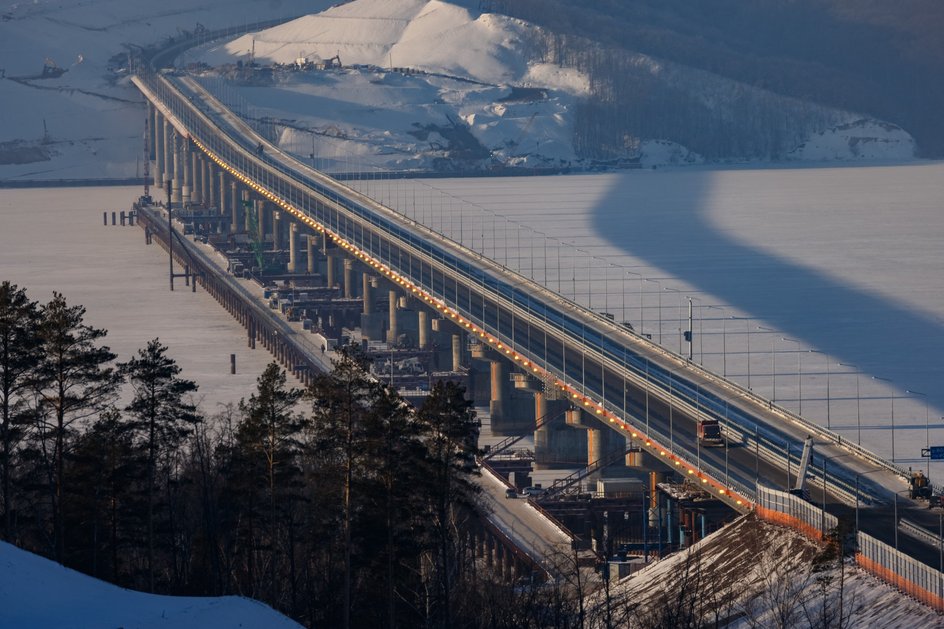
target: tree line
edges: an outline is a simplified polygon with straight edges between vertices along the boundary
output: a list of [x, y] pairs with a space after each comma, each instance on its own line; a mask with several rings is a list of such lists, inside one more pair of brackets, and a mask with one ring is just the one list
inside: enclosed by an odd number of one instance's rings
[[476, 522], [478, 421], [461, 385], [451, 382], [436, 383], [422, 407], [414, 410], [391, 389], [369, 377], [356, 351], [344, 353], [332, 372], [318, 375], [306, 391], [290, 385], [285, 372], [274, 362], [265, 369], [248, 397], [209, 418], [191, 401], [198, 384], [183, 377], [165, 345], [155, 338], [124, 363], [103, 343], [107, 332], [86, 324], [84, 307], [68, 304], [60, 293], [43, 305], [31, 300], [24, 289], [5, 281], [0, 286], [0, 530], [2, 539], [103, 580], [134, 589], [177, 595], [243, 595], [261, 600], [310, 627], [517, 626], [501, 620], [501, 609], [520, 611], [512, 586], [477, 566], [467, 542]]

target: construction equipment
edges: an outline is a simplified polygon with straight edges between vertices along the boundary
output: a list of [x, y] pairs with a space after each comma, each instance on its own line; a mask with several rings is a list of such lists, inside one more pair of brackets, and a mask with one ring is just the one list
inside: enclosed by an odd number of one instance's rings
[[909, 480], [910, 496], [913, 499], [923, 498], [924, 499], [930, 499], [932, 495], [932, 488], [928, 478], [924, 474], [921, 470], [912, 473]]

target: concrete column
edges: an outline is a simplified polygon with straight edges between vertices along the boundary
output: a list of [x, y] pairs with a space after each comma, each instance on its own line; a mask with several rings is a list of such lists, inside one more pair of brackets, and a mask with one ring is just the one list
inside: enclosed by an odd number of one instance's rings
[[310, 275], [315, 273], [315, 248], [316, 236], [313, 232], [307, 235], [307, 271]]
[[192, 147], [191, 171], [192, 175], [191, 200], [194, 204], [201, 204], [203, 199], [202, 176], [202, 164], [200, 156], [200, 152], [196, 147]]
[[179, 137], [175, 129], [173, 144], [174, 149], [173, 154], [172, 198], [172, 203], [179, 205], [182, 201], [182, 189], [183, 173], [182, 164], [183, 158], [182, 154], [183, 148], [183, 139]]
[[[506, 418], [506, 404], [507, 396], [506, 392], [508, 377], [506, 364], [504, 360], [498, 359], [490, 362], [490, 382], [491, 388], [490, 413], [492, 420], [501, 420]], [[456, 343], [454, 334], [453, 347], [455, 348]]]
[[335, 255], [326, 254], [326, 284], [329, 288], [335, 286]]
[[193, 178], [191, 159], [190, 140], [185, 138], [181, 138], [181, 162], [182, 172], [181, 195], [181, 203], [185, 206], [189, 205], [192, 201], [192, 184]]
[[230, 230], [233, 234], [239, 232], [241, 223], [240, 220], [242, 210], [238, 184], [235, 179], [229, 182], [230, 190], [230, 218], [231, 216]]
[[231, 225], [232, 227], [232, 207], [230, 203], [228, 203], [228, 189], [225, 172], [221, 171], [215, 172], [216, 186], [218, 186], [218, 203], [221, 215], [230, 217]]
[[354, 276], [353, 260], [346, 258], [343, 261], [343, 282], [344, 298], [352, 298], [354, 294], [354, 281], [353, 274]]
[[430, 331], [429, 328], [429, 320], [427, 311], [420, 309], [418, 312], [418, 345], [419, 349], [428, 349], [429, 342], [428, 340]]
[[391, 344], [395, 343], [398, 335], [397, 318], [397, 294], [395, 290], [389, 290], [389, 323], [387, 337], [387, 342]]
[[154, 141], [154, 148], [155, 160], [153, 176], [153, 182], [155, 187], [163, 190], [164, 184], [163, 176], [166, 169], [165, 163], [166, 157], [166, 147], [164, 144], [163, 121], [157, 108], [151, 105], [153, 125], [152, 126]]
[[297, 256], [298, 224], [293, 221], [289, 222], [289, 233], [288, 237], [289, 243], [289, 252], [288, 273], [298, 273]]
[[257, 231], [255, 236], [259, 242], [264, 242], [266, 233], [265, 230], [265, 219], [266, 201], [259, 199], [254, 201], [255, 215], [257, 223]]
[[[282, 248], [281, 236], [282, 228], [282, 216], [281, 212], [273, 209], [270, 214], [271, 216], [271, 224], [273, 243], [273, 250], [281, 250]], [[267, 204], [271, 209], [271, 204]]]
[[[587, 464], [590, 465], [601, 459], [605, 456], [605, 437], [601, 428], [587, 428]], [[599, 470], [592, 476], [599, 476]]]
[[173, 181], [173, 166], [175, 150], [174, 149], [174, 142], [171, 136], [171, 126], [166, 119], [162, 119], [163, 135], [163, 140], [162, 144], [164, 149], [164, 155], [161, 187], [164, 188], [168, 180]]
[[[452, 370], [456, 372], [460, 371], [462, 359], [462, 333], [452, 334], [451, 342], [452, 356]], [[494, 375], [494, 365], [497, 363], [492, 363], [493, 373]]]
[[363, 314], [370, 315], [373, 309], [373, 295], [371, 283], [372, 277], [365, 272], [362, 276], [362, 286], [363, 308]]
[[200, 181], [200, 189], [203, 193], [200, 197], [203, 201], [203, 205], [216, 207], [215, 199], [216, 195], [216, 189], [213, 185], [213, 177], [210, 170], [213, 166], [213, 163], [208, 156], [200, 153], [200, 161], [203, 162], [203, 170], [202, 177]]
[[250, 221], [252, 204], [251, 194], [248, 189], [242, 189], [241, 194], [243, 213], [244, 230], [247, 235], [252, 236], [251, 219]]

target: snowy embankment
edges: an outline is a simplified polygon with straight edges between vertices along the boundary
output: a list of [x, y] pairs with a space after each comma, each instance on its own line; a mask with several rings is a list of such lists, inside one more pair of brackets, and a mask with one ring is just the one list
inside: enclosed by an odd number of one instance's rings
[[122, 627], [126, 629], [215, 629], [264, 627], [268, 629], [297, 629], [298, 624], [261, 603], [240, 597], [177, 597], [153, 595], [126, 590], [82, 574], [0, 541], [0, 627], [42, 629], [93, 628]]
[[[836, 559], [827, 560], [823, 548], [795, 531], [765, 522], [748, 514], [684, 551], [657, 562], [611, 586], [611, 605], [618, 608], [631, 604], [636, 618], [648, 619], [684, 608], [692, 610], [709, 625], [719, 621], [726, 627], [816, 626], [822, 620], [824, 605], [827, 614], [836, 614], [828, 626], [900, 629], [941, 626], [940, 615], [873, 577], [848, 560], [841, 571]], [[838, 619], [840, 612], [844, 620], [840, 626]]]

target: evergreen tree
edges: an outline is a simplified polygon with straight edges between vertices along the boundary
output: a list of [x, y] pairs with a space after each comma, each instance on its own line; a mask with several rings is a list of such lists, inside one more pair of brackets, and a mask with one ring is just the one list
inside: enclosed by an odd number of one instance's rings
[[40, 316], [38, 304], [27, 299], [25, 288], [21, 289], [7, 281], [0, 283], [0, 492], [2, 496], [3, 527], [2, 539], [14, 541], [13, 516], [14, 512], [13, 491], [14, 458], [17, 446], [22, 437], [27, 407], [27, 392], [31, 383], [31, 376], [41, 357], [39, 340], [37, 332]]
[[41, 309], [41, 319], [38, 331], [43, 359], [37, 368], [35, 382], [38, 401], [34, 420], [35, 432], [33, 445], [43, 468], [49, 495], [53, 524], [52, 543], [56, 560], [62, 563], [65, 558], [65, 537], [62, 502], [64, 495], [65, 465], [74, 425], [97, 415], [109, 406], [114, 400], [120, 380], [119, 374], [108, 365], [115, 357], [108, 347], [97, 345], [106, 334], [106, 330], [93, 328], [84, 323], [85, 308], [81, 306], [69, 306], [62, 294], [54, 293], [53, 299]]
[[[162, 456], [173, 457], [200, 418], [195, 406], [188, 398], [198, 387], [193, 381], [179, 378], [180, 368], [173, 359], [166, 355], [167, 348], [155, 338], [132, 359], [119, 365], [121, 374], [131, 383], [135, 393], [133, 400], [125, 409], [134, 416], [136, 431], [142, 435], [147, 464], [146, 487], [147, 513], [147, 570], [149, 591], [154, 591], [155, 509], [158, 489], [156, 480], [158, 460]], [[169, 473], [169, 466], [165, 464], [165, 472]]]
[[293, 411], [302, 394], [301, 390], [287, 387], [286, 372], [273, 362], [269, 364], [257, 381], [257, 390], [248, 401], [240, 402], [240, 410], [243, 417], [236, 431], [236, 446], [248, 473], [245, 480], [252, 484], [252, 491], [264, 494], [266, 502], [267, 542], [269, 549], [268, 599], [274, 603], [279, 601], [277, 570], [279, 559], [280, 527], [288, 533], [287, 553], [292, 607], [296, 605], [294, 584], [296, 580], [294, 556], [294, 506], [300, 498], [301, 472], [298, 461], [300, 445], [299, 436], [305, 424], [304, 419]]
[[477, 473], [476, 465], [478, 426], [472, 402], [466, 399], [464, 386], [452, 381], [440, 381], [435, 384], [417, 416], [424, 427], [424, 436], [428, 454], [425, 493], [431, 518], [431, 545], [435, 560], [436, 626], [449, 627], [453, 620], [451, 607], [453, 595], [452, 587], [457, 567], [453, 561], [456, 543], [454, 531], [456, 519], [462, 510], [474, 507], [478, 486], [472, 483], [470, 476]]

